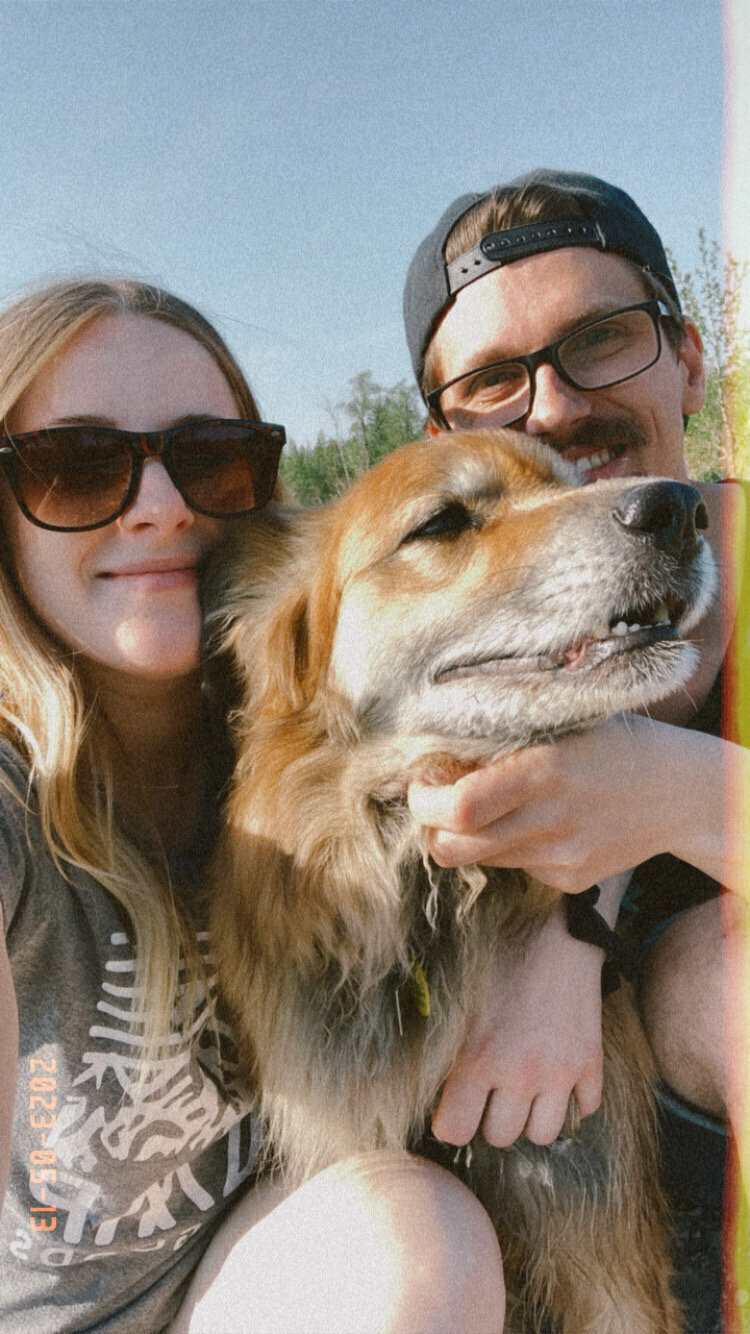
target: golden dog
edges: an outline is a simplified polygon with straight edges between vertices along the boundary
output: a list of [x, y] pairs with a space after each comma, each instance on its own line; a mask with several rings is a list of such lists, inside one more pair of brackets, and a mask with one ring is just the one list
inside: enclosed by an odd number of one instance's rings
[[[417, 1147], [466, 1031], [467, 1017], [486, 994], [486, 972], [499, 932], [519, 947], [556, 904], [558, 895], [519, 872], [439, 869], [424, 854], [424, 834], [409, 816], [404, 794], [409, 778], [451, 776], [520, 746], [548, 741], [621, 709], [639, 708], [674, 690], [691, 672], [695, 650], [682, 638], [709, 604], [714, 582], [712, 560], [698, 531], [706, 519], [697, 491], [678, 483], [629, 479], [580, 488], [573, 471], [547, 450], [507, 433], [442, 436], [397, 450], [325, 509], [296, 514], [276, 509], [258, 517], [215, 588], [213, 621], [236, 662], [243, 694], [238, 726], [239, 756], [214, 875], [212, 934], [222, 992], [235, 1018], [272, 1149], [294, 1182], [349, 1154], [384, 1146]], [[507, 1329], [553, 1328], [567, 1334], [677, 1334], [681, 1320], [671, 1297], [665, 1208], [658, 1192], [652, 1061], [626, 985], [604, 1002], [605, 1086], [602, 1110], [546, 1148], [521, 1138], [508, 1150], [495, 1150], [477, 1135], [461, 1171], [494, 1218], [501, 1242], [510, 1297]]]

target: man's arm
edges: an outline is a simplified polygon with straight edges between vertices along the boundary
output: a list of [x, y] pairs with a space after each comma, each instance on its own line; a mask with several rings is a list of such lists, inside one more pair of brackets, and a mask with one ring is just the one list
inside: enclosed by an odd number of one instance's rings
[[[569, 893], [600, 883], [602, 890], [597, 909], [613, 926], [629, 875], [617, 873], [666, 850], [739, 888], [742, 883], [742, 849], [732, 851], [726, 839], [722, 780], [738, 757], [747, 765], [746, 753], [713, 737], [629, 715], [558, 743], [516, 753], [443, 788], [412, 787], [409, 798], [413, 814], [433, 828], [430, 847], [438, 862], [522, 866], [539, 879]], [[523, 963], [499, 953], [495, 978], [481, 1013], [474, 1016], [463, 1048], [447, 1082], [432, 1124], [436, 1135], [454, 1143], [465, 1143], [480, 1126], [490, 1142], [504, 1146], [523, 1131], [536, 1143], [550, 1142], [561, 1129], [572, 1091], [584, 1116], [595, 1109], [601, 1097], [601, 1036], [600, 979], [603, 951], [568, 937], [561, 910], [538, 936]]]

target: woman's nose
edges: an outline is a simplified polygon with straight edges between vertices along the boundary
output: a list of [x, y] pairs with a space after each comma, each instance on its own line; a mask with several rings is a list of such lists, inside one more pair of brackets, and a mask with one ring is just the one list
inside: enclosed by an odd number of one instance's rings
[[194, 513], [174, 484], [163, 464], [158, 459], [146, 458], [144, 462], [135, 497], [118, 522], [126, 528], [142, 526], [181, 527], [194, 521]]

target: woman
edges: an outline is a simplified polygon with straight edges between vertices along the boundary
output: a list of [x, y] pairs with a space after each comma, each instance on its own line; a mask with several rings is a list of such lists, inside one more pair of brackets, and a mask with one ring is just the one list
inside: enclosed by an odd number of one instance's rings
[[284, 431], [262, 423], [242, 373], [219, 336], [198, 313], [175, 297], [137, 282], [78, 281], [50, 285], [18, 301], [0, 316], [0, 514], [4, 537], [0, 583], [0, 891], [5, 943], [0, 950], [3, 1181], [10, 1179], [0, 1224], [0, 1325], [4, 1331], [158, 1331], [271, 1331], [500, 1330], [503, 1317], [502, 1270], [490, 1223], [472, 1196], [441, 1168], [402, 1155], [380, 1155], [338, 1166], [287, 1199], [278, 1185], [253, 1181], [259, 1134], [236, 1072], [231, 1032], [212, 1012], [207, 944], [196, 893], [210, 850], [227, 756], [221, 719], [213, 717], [200, 683], [198, 576], [234, 521], [271, 498]]

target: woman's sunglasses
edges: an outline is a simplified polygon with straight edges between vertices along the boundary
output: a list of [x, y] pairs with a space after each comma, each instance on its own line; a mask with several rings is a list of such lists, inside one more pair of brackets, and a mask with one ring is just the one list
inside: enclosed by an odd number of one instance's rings
[[283, 426], [244, 420], [207, 419], [188, 422], [164, 431], [137, 433], [96, 425], [71, 425], [0, 437], [0, 463], [15, 498], [26, 518], [41, 528], [70, 532], [94, 529], [111, 523], [126, 511], [136, 496], [146, 458], [158, 458], [188, 506], [198, 513], [216, 518], [239, 516], [264, 506], [271, 498], [277, 478], [280, 455], [286, 438]]

